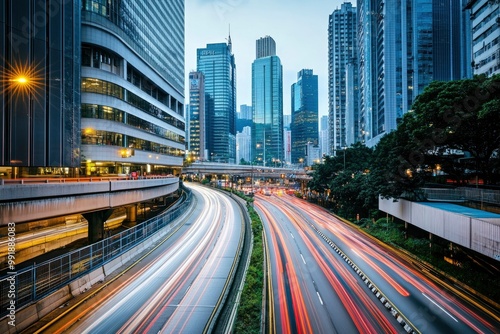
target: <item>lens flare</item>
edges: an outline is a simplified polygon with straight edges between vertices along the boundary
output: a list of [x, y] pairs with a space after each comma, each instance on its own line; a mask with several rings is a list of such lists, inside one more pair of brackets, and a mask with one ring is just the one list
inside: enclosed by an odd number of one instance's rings
[[0, 80], [1, 88], [0, 92], [5, 96], [12, 98], [18, 98], [30, 96], [36, 99], [36, 95], [41, 94], [40, 89], [43, 85], [43, 78], [41, 74], [41, 67], [37, 64], [27, 62], [15, 61], [11, 63], [6, 60], [1, 68], [0, 66]]

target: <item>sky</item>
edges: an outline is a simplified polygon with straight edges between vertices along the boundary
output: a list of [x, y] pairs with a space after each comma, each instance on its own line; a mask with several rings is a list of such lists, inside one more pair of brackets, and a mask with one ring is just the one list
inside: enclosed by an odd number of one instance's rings
[[[237, 112], [242, 104], [251, 105], [251, 67], [255, 57], [255, 46], [256, 40], [267, 35], [271, 36], [276, 42], [276, 54], [280, 58], [283, 68], [283, 114], [291, 114], [291, 85], [297, 81], [297, 73], [303, 69], [312, 69], [314, 74], [318, 75], [319, 116], [328, 115], [328, 27], [329, 15], [345, 1], [339, 0], [185, 0], [185, 67], [186, 83], [189, 72], [196, 70], [196, 49], [205, 48], [207, 44], [226, 42], [230, 31], [233, 52], [236, 64], [237, 92]], [[189, 104], [189, 93], [185, 91], [186, 103]]]

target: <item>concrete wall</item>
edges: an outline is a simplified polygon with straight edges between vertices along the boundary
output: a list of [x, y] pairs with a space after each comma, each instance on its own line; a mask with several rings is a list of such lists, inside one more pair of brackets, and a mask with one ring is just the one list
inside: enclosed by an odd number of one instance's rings
[[478, 219], [462, 214], [447, 211], [421, 204], [400, 199], [396, 202], [380, 198], [379, 201], [379, 209], [422, 229], [454, 243], [476, 251], [484, 255], [500, 260], [500, 219]]

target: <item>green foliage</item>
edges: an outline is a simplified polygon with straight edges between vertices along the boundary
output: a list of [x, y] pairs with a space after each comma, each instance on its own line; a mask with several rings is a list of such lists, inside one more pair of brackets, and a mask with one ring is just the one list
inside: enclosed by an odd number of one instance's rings
[[247, 209], [249, 213], [252, 223], [252, 231], [254, 239], [253, 249], [249, 266], [237, 313], [236, 322], [234, 328], [234, 333], [260, 333], [260, 327], [262, 304], [262, 299], [264, 275], [263, 270], [264, 256], [263, 254], [262, 225], [260, 218], [257, 213], [251, 205], [247, 205]]

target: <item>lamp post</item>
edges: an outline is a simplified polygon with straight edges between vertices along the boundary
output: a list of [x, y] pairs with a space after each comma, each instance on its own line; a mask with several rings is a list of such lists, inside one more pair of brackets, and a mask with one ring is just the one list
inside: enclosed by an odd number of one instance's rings
[[339, 151], [343, 151], [343, 169], [345, 172], [346, 166], [346, 153], [347, 147], [342, 147], [342, 149], [333, 149], [332, 151], [336, 152]]

